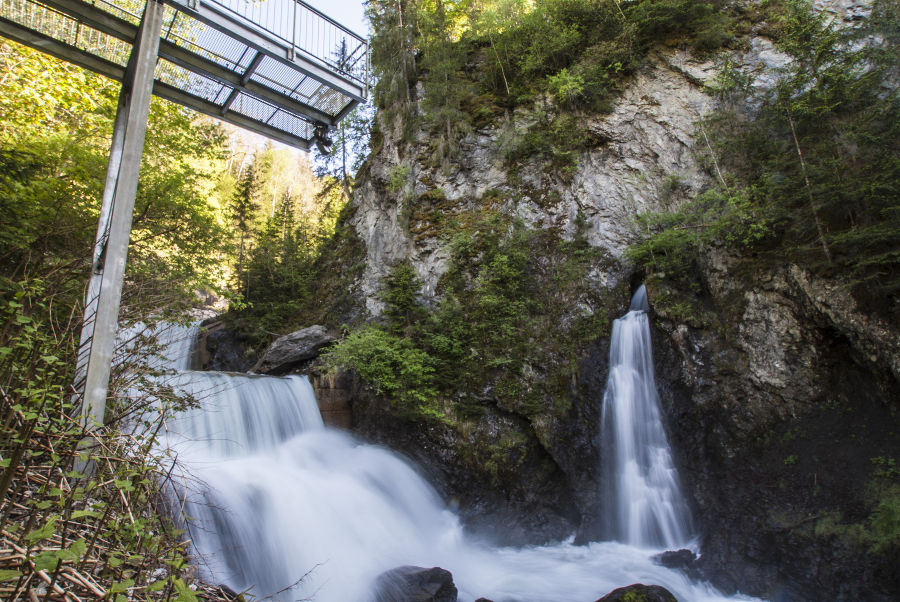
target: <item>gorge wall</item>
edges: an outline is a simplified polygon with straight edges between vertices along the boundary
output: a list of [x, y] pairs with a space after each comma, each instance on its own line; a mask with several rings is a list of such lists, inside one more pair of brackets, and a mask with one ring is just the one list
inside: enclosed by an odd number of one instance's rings
[[[431, 132], [423, 129], [404, 139], [400, 120], [380, 122], [380, 142], [358, 176], [346, 224], [352, 230], [361, 272], [351, 286], [355, 307], [345, 317], [385, 320], [384, 286], [396, 265], [410, 265], [419, 283], [418, 300], [425, 308], [440, 306], [454, 259], [453, 229], [489, 215], [504, 215], [503, 228], [539, 232], [549, 244], [529, 247], [531, 269], [541, 274], [563, 261], [573, 241], [590, 248], [590, 260], [573, 285], [556, 287], [554, 278], [540, 279], [548, 318], [532, 333], [566, 332], [585, 319], [594, 326], [569, 349], [532, 335], [525, 343], [533, 353], [510, 374], [495, 369], [465, 393], [444, 395], [444, 420], [412, 416], [353, 373], [315, 380], [321, 396], [340, 390], [351, 409], [350, 426], [362, 436], [399, 450], [415, 461], [473, 529], [505, 544], [541, 543], [575, 534], [578, 542], [600, 537], [599, 418], [607, 367], [609, 322], [625, 312], [632, 287], [645, 277], [622, 254], [643, 235], [634, 216], [640, 212], [673, 210], [711, 186], [719, 168], [704, 153], [709, 141], [698, 120], [716, 106], [709, 88], [722, 72], [722, 59], [699, 59], [680, 47], [656, 48], [605, 114], [579, 114], [577, 128], [591, 140], [572, 163], [560, 167], [541, 155], [510, 162], [503, 152], [504, 141], [525, 131], [536, 112], [552, 115], [562, 110], [546, 97], [530, 108], [496, 114], [463, 137], [451, 162], [434, 162], [429, 149]], [[789, 261], [748, 270], [748, 259], [711, 246], [700, 250], [696, 280], [688, 290], [661, 277], [648, 281], [660, 393], [675, 453], [700, 527], [701, 557], [690, 567], [721, 588], [781, 600], [890, 600], [900, 592], [895, 532], [899, 514], [894, 458], [900, 458], [900, 332], [894, 322], [862, 310], [840, 278], [822, 278]], [[789, 58], [757, 31], [729, 63], [761, 88], [773, 86]], [[868, 14], [868, 2], [816, 2], [840, 21], [854, 23]], [[450, 406], [464, 400], [471, 412], [451, 418]], [[419, 103], [425, 89], [420, 85], [411, 91]]]

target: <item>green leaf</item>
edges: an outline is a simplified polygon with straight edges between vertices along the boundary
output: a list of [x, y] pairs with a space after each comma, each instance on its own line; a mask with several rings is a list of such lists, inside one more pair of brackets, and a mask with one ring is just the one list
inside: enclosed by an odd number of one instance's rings
[[21, 571], [8, 569], [0, 569], [0, 582], [4, 582], [19, 578], [21, 575]]
[[180, 578], [173, 579], [173, 584], [175, 587], [178, 594], [175, 602], [197, 602], [197, 598], [195, 594]]
[[134, 586], [134, 579], [127, 579], [117, 583], [112, 584], [108, 590], [108, 593], [117, 593], [126, 592], [130, 588]]
[[96, 517], [101, 516], [99, 512], [91, 510], [79, 510], [72, 513], [72, 518], [73, 520], [85, 517]]
[[86, 549], [86, 543], [82, 538], [72, 543], [70, 547], [56, 552], [56, 556], [62, 561], [74, 561], [79, 559], [84, 553]]
[[147, 592], [155, 592], [160, 591], [164, 588], [166, 584], [166, 580], [162, 580], [151, 583], [147, 588]]
[[48, 551], [40, 553], [33, 561], [35, 566], [35, 570], [40, 571], [50, 571], [55, 570], [59, 563], [59, 559], [57, 557], [57, 551]]
[[33, 543], [52, 536], [56, 520], [60, 517], [57, 515], [52, 515], [44, 526], [29, 533], [25, 536], [25, 540], [29, 543]]

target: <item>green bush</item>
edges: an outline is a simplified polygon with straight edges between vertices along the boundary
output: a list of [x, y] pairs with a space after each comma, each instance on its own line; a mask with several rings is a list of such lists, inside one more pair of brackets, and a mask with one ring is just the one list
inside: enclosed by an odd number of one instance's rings
[[379, 294], [379, 299], [384, 302], [386, 307], [384, 313], [388, 319], [392, 329], [396, 333], [404, 333], [409, 331], [421, 316], [422, 308], [419, 299], [419, 294], [422, 284], [412, 265], [409, 261], [402, 261], [393, 267], [382, 283], [382, 288]]
[[400, 411], [415, 415], [440, 416], [436, 402], [437, 393], [433, 385], [434, 371], [431, 358], [423, 351], [415, 347], [409, 339], [394, 335], [377, 326], [371, 325], [354, 331], [327, 352], [325, 356], [325, 364], [332, 371], [340, 368], [355, 370], [375, 391], [391, 400]]

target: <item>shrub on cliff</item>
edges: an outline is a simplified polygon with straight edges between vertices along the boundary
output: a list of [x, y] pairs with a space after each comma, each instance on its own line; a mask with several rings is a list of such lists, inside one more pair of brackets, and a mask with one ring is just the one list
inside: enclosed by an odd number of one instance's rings
[[441, 416], [435, 407], [436, 393], [433, 384], [433, 370], [431, 358], [423, 351], [415, 347], [409, 339], [394, 335], [378, 326], [370, 325], [354, 331], [325, 354], [325, 362], [330, 370], [347, 369], [356, 371], [376, 392], [391, 400], [395, 407], [402, 413], [424, 416]]

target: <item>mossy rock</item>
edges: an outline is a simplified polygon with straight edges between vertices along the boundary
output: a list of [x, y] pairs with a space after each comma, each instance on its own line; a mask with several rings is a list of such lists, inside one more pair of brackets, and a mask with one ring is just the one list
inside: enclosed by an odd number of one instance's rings
[[654, 585], [633, 584], [628, 586], [617, 589], [602, 597], [596, 602], [678, 602], [674, 595], [666, 589], [660, 586]]

